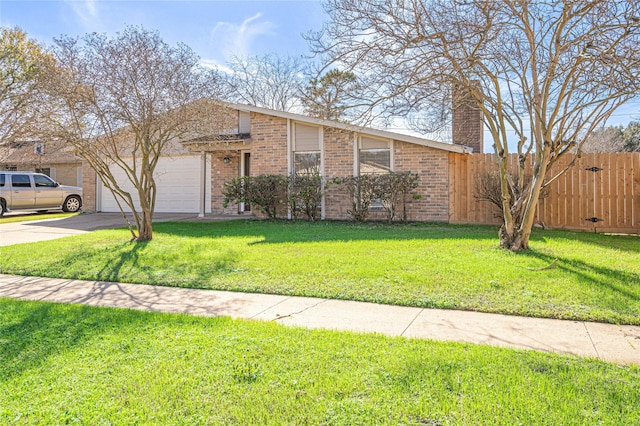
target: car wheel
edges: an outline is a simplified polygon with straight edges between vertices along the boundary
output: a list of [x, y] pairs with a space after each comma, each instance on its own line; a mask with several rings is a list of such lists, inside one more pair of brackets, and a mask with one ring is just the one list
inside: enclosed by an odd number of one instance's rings
[[68, 212], [76, 212], [80, 209], [81, 205], [81, 201], [79, 197], [77, 196], [69, 196], [65, 201], [62, 207], [63, 211]]
[[1, 199], [0, 200], [0, 217], [2, 217], [4, 215], [6, 208], [5, 200]]

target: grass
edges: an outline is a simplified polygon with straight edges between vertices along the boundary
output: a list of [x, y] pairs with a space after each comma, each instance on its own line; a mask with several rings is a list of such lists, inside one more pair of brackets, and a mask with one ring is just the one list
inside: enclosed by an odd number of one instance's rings
[[[127, 230], [107, 230], [46, 242], [3, 247], [0, 271], [13, 274], [154, 284], [170, 286], [235, 290], [358, 300], [412, 306], [462, 309], [542, 317], [640, 324], [640, 240], [636, 237], [553, 231], [535, 231], [529, 251], [519, 254], [497, 249], [497, 228], [477, 226], [457, 226], [438, 224], [390, 225], [378, 224], [261, 222], [240, 220], [220, 223], [159, 223], [154, 225], [155, 238], [149, 243], [130, 243]], [[554, 262], [555, 268], [542, 270], [527, 269], [542, 268]]]
[[0, 424], [323, 424], [342, 425], [395, 424], [433, 425], [456, 424], [560, 424], [567, 425], [598, 424], [609, 425], [640, 423], [640, 367], [622, 367], [587, 359], [482, 346], [292, 328], [270, 323], [233, 320], [226, 318], [206, 318], [70, 305], [61, 305], [0, 299]]
[[22, 222], [39, 220], [50, 219], [59, 219], [74, 216], [80, 213], [64, 213], [56, 212], [38, 213], [34, 212], [32, 213], [27, 213], [18, 215], [4, 216], [0, 218], [0, 224]]

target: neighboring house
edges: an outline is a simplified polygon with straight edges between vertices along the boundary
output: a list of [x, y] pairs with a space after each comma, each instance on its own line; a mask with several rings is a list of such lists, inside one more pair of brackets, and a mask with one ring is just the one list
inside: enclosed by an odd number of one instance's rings
[[[423, 196], [419, 199], [412, 200], [408, 215], [410, 220], [423, 221], [449, 221], [450, 188], [449, 183], [450, 156], [463, 156], [472, 152], [482, 152], [482, 124], [479, 112], [470, 107], [454, 113], [453, 136], [455, 144], [446, 143], [333, 121], [312, 118], [302, 115], [237, 104], [231, 106], [233, 123], [223, 138], [201, 138], [174, 143], [158, 164], [156, 171], [157, 195], [155, 212], [216, 213], [239, 214], [248, 210], [249, 206], [223, 206], [223, 183], [237, 176], [269, 174], [287, 175], [303, 168], [313, 167], [318, 169], [327, 180], [364, 173], [386, 171], [417, 173], [420, 177], [420, 187], [415, 191]], [[118, 208], [110, 192], [101, 185], [94, 173], [84, 170], [84, 210], [89, 211], [116, 212]], [[347, 195], [334, 185], [330, 185], [322, 206], [322, 217], [330, 219], [346, 219], [351, 205]]]
[[0, 170], [34, 171], [45, 174], [61, 184], [73, 186], [82, 186], [82, 160], [74, 155], [73, 147], [65, 146], [62, 142], [52, 141], [13, 141], [0, 144]]

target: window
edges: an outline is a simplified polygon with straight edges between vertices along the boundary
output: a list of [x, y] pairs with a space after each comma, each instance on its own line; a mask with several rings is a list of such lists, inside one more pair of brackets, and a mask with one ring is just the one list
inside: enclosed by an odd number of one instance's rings
[[320, 128], [296, 123], [294, 125], [293, 164], [293, 172], [296, 174], [321, 174], [320, 136]]
[[380, 174], [389, 172], [391, 169], [391, 157], [390, 142], [386, 140], [375, 139], [364, 136], [360, 138], [359, 161], [359, 170], [360, 174]]
[[44, 142], [43, 142], [38, 141], [34, 142], [34, 153], [38, 155], [44, 155], [44, 148], [45, 150]]
[[320, 152], [310, 152], [300, 153], [296, 152], [294, 155], [294, 173], [299, 174], [320, 174]]
[[57, 187], [57, 186], [56, 182], [55, 182], [46, 176], [38, 175], [33, 175], [34, 182], [36, 187]]
[[36, 173], [40, 173], [48, 176], [51, 177], [51, 169], [49, 168], [36, 168], [35, 171]]
[[17, 174], [12, 176], [12, 187], [17, 188], [30, 188], [31, 186], [29, 175], [23, 175]]
[[0, 174], [0, 187], [4, 187], [5, 185], [5, 174]]
[[5, 169], [7, 171], [17, 171], [17, 166], [6, 166]]
[[251, 133], [250, 132], [250, 113], [242, 111], [238, 111], [238, 133], [243, 134]]

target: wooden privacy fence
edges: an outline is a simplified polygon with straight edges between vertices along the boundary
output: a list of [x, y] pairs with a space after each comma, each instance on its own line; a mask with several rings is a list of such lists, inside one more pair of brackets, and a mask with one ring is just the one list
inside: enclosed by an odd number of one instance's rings
[[[601, 153], [597, 154], [583, 154], [567, 172], [551, 184], [546, 194], [539, 202], [535, 222], [549, 228], [584, 230], [600, 232], [640, 233], [640, 153]], [[499, 210], [491, 202], [478, 200], [476, 196], [476, 182], [479, 177], [498, 170], [494, 154], [475, 154], [471, 155], [451, 154], [449, 162], [449, 182], [450, 186], [449, 211], [451, 223], [501, 224]], [[550, 177], [567, 166], [573, 158], [565, 157], [555, 164], [546, 176]], [[516, 170], [517, 155], [512, 155], [509, 160], [512, 170]], [[526, 166], [530, 170], [531, 160]]]

